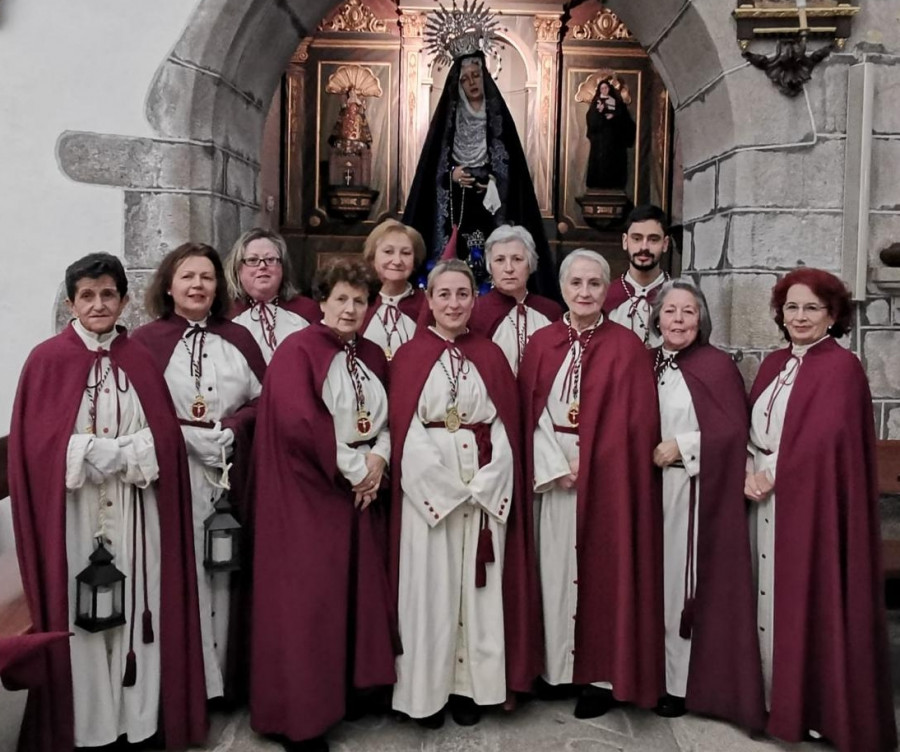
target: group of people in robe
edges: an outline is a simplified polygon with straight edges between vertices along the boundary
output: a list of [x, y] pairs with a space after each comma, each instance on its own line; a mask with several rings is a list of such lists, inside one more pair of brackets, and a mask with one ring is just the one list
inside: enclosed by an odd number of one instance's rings
[[[802, 267], [785, 275], [772, 289], [771, 314], [789, 344], [764, 360], [748, 397], [733, 359], [709, 343], [712, 324], [704, 295], [689, 278], [668, 279], [659, 266], [668, 245], [666, 217], [657, 207], [636, 207], [622, 236], [630, 269], [614, 280], [602, 255], [580, 248], [564, 256], [557, 275], [565, 307], [528, 291], [538, 260], [534, 240], [522, 226], [501, 225], [484, 243], [493, 290], [479, 297], [470, 265], [452, 258], [434, 264], [423, 292], [408, 281], [426, 254], [421, 234], [396, 220], [385, 220], [367, 238], [361, 259], [336, 261], [315, 273], [311, 299], [297, 294], [284, 239], [261, 228], [243, 234], [223, 263], [211, 246], [187, 242], [164, 257], [144, 297], [154, 321], [129, 334], [117, 321], [130, 300], [123, 265], [109, 254], [91, 254], [68, 267], [65, 281], [72, 322], [28, 357], [17, 394], [10, 440], [10, 485], [21, 570], [36, 632], [71, 631], [70, 640], [46, 648], [47, 681], [29, 694], [19, 749], [40, 752], [145, 742], [176, 749], [205, 742], [209, 699], [249, 703], [252, 728], [294, 750], [328, 750], [327, 731], [343, 719], [392, 710], [428, 729], [477, 723], [485, 712], [509, 712], [534, 694], [546, 701], [575, 696], [574, 716], [592, 719], [626, 703], [672, 718], [693, 711], [789, 741], [819, 736], [845, 751], [894, 749], [896, 741], [881, 583], [871, 398], [859, 360], [836, 341], [850, 330], [851, 303], [843, 282], [827, 272]], [[124, 624], [93, 633], [76, 625], [76, 576], [101, 545], [126, 577]], [[240, 570], [208, 568], [208, 523], [226, 494], [239, 529]]]

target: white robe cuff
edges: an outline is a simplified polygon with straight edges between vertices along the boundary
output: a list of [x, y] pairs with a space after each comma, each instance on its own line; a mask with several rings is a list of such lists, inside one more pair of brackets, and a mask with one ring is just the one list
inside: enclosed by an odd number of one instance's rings
[[470, 499], [471, 493], [467, 486], [460, 480], [458, 471], [448, 468], [442, 464], [441, 455], [428, 436], [429, 430], [425, 428], [420, 420], [414, 416], [408, 430], [401, 463], [402, 489], [412, 505], [422, 516], [430, 527], [436, 526], [460, 505]]
[[372, 449], [371, 452], [381, 457], [385, 460], [386, 465], [390, 466], [391, 454], [391, 446], [389, 429], [386, 428], [380, 432]]
[[93, 439], [93, 434], [73, 434], [68, 441], [66, 460], [66, 488], [70, 490], [81, 488], [87, 480], [87, 471], [85, 465], [85, 458]]
[[490, 462], [479, 469], [467, 486], [474, 503], [481, 507], [499, 522], [505, 524], [510, 511], [513, 488], [513, 463], [512, 452], [503, 423], [497, 417], [491, 425], [492, 458]]
[[570, 464], [556, 438], [556, 433], [553, 429], [553, 423], [548, 410], [544, 409], [534, 434], [534, 492], [539, 493], [545, 493], [552, 488], [556, 480], [563, 478], [571, 474]]
[[700, 431], [694, 431], [681, 434], [675, 436], [674, 439], [678, 445], [685, 471], [691, 477], [698, 476], [700, 469]]
[[129, 435], [119, 437], [118, 441], [125, 466], [120, 475], [122, 482], [135, 485], [140, 488], [146, 488], [159, 477], [159, 468], [155, 451], [154, 440], [150, 428], [147, 427]]

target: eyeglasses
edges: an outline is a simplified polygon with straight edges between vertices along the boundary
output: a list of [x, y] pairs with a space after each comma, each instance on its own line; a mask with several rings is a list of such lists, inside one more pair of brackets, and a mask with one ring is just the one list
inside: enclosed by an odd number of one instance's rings
[[243, 264], [252, 268], [263, 266], [278, 266], [282, 264], [282, 260], [279, 256], [269, 257], [263, 257], [250, 256], [241, 260]]
[[813, 316], [827, 310], [827, 306], [816, 304], [806, 304], [800, 305], [796, 303], [787, 303], [782, 306], [782, 310], [785, 316], [797, 316], [801, 311], [808, 316]]

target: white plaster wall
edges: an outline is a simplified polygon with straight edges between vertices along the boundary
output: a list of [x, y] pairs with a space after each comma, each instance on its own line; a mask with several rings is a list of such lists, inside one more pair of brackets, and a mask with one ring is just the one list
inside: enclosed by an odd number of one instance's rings
[[75, 183], [61, 173], [56, 160], [56, 141], [65, 129], [144, 136], [153, 135], [144, 115], [145, 96], [156, 71], [180, 35], [196, 3], [187, 0], [4, 0], [0, 4], [0, 226], [3, 238], [0, 283], [0, 434], [7, 433], [18, 374], [31, 348], [53, 333], [51, 319], [54, 299], [67, 265], [80, 256], [97, 250], [123, 254], [123, 192], [119, 189]]

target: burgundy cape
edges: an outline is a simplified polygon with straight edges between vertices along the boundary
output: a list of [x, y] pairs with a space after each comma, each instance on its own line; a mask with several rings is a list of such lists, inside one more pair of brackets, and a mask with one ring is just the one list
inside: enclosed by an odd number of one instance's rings
[[690, 391], [701, 434], [698, 511], [697, 578], [691, 652], [686, 703], [692, 712], [723, 718], [756, 732], [765, 727], [765, 710], [759, 644], [756, 629], [756, 605], [744, 485], [749, 422], [743, 380], [730, 356], [714, 347], [698, 345], [678, 354], [676, 362]]
[[[289, 300], [283, 301], [279, 299], [278, 306], [279, 307], [298, 315], [307, 320], [310, 324], [317, 323], [321, 320], [322, 313], [319, 305], [309, 297], [298, 295]], [[246, 298], [233, 301], [230, 309], [228, 312], [228, 318], [232, 319], [245, 312], [250, 306]]]
[[[10, 492], [20, 568], [35, 632], [69, 631], [68, 589], [70, 580], [66, 556], [65, 476], [67, 448], [95, 354], [87, 349], [70, 325], [63, 332], [36, 347], [25, 364], [15, 400], [9, 446]], [[183, 442], [165, 382], [155, 369], [146, 367], [152, 360], [150, 353], [122, 330], [110, 346], [110, 360], [127, 375], [138, 395], [154, 439], [160, 477], [155, 485], [160, 526], [161, 592], [160, 612], [152, 614], [161, 656], [160, 730], [169, 749], [203, 744], [207, 728], [204, 681], [192, 535], [189, 476]], [[63, 752], [74, 748], [72, 681], [68, 643], [60, 642], [46, 647], [47, 685], [29, 692], [19, 745], [21, 752]]]
[[[660, 426], [656, 385], [649, 351], [627, 329], [606, 319], [596, 328], [582, 361], [579, 438], [581, 451], [577, 488], [578, 597], [573, 682], [577, 684], [610, 681], [616, 698], [650, 708], [656, 704], [664, 688], [664, 627], [662, 573], [662, 515], [660, 474], [651, 460], [660, 438]], [[526, 478], [534, 482], [533, 436], [554, 381], [570, 348], [566, 322], [558, 321], [536, 332], [527, 346], [519, 374], [525, 433]]]
[[[507, 313], [515, 308], [516, 304], [515, 299], [493, 288], [487, 293], [477, 298], [469, 325], [472, 332], [488, 338], [492, 338], [499, 324]], [[534, 309], [546, 317], [552, 322], [562, 318], [562, 309], [557, 302], [542, 296], [529, 293], [524, 301], [527, 306]]]
[[[256, 515], [251, 678], [250, 694], [251, 726], [261, 734], [282, 734], [295, 741], [318, 737], [343, 718], [348, 690], [395, 683], [396, 628], [392, 615], [383, 540], [383, 525], [379, 531], [378, 501], [362, 513], [354, 508], [351, 486], [337, 469], [333, 418], [321, 397], [329, 366], [343, 344], [324, 324], [315, 324], [286, 338], [274, 354], [265, 380], [254, 447], [257, 509]], [[383, 383], [386, 379], [386, 362], [380, 347], [358, 336], [357, 355]]]
[[5, 688], [11, 691], [39, 687], [48, 679], [45, 675], [47, 664], [43, 654], [44, 649], [55, 642], [69, 640], [70, 632], [44, 632], [5, 637], [0, 637], [0, 677]]
[[[635, 292], [634, 288], [625, 278], [625, 273], [618, 277], [610, 285], [603, 307], [604, 312], [607, 313], [614, 310], [629, 299]], [[662, 286], [658, 285], [649, 292], [647, 296], [648, 303], [652, 306], [655, 302], [658, 294]]]
[[[872, 402], [865, 374], [857, 358], [831, 338], [807, 350], [789, 398], [776, 467], [775, 582], [773, 672], [768, 733], [788, 741], [799, 741], [807, 729], [815, 729], [845, 752], [893, 750], [897, 742], [892, 698], [881, 563], [881, 544]], [[772, 353], [762, 364], [750, 394], [752, 404], [780, 372], [790, 355], [790, 347]]]
[[[476, 367], [505, 427], [513, 454], [515, 476], [513, 506], [507, 520], [503, 581], [503, 599], [507, 689], [527, 693], [543, 669], [543, 647], [538, 574], [534, 546], [533, 517], [524, 503], [521, 463], [520, 421], [514, 379], [502, 351], [495, 344], [478, 335], [466, 334], [456, 338], [454, 343]], [[398, 352], [391, 365], [390, 419], [392, 443], [391, 580], [395, 600], [399, 584], [399, 550], [402, 513], [401, 462], [409, 426], [414, 418], [421, 393], [432, 368], [447, 346], [446, 341], [429, 329], [425, 329]]]
[[[415, 287], [412, 294], [400, 300], [397, 306], [401, 312], [416, 322], [417, 330], [421, 326], [427, 326], [425, 319], [429, 316], [430, 312], [425, 295], [420, 289]], [[365, 332], [382, 301], [379, 295], [369, 306], [364, 317], [360, 332]]]
[[[234, 515], [241, 525], [241, 569], [232, 575], [232, 588], [229, 611], [228, 647], [224, 677], [225, 699], [234, 704], [245, 702], [247, 698], [249, 675], [251, 589], [252, 585], [252, 553], [254, 512], [252, 478], [252, 447], [258, 400], [252, 400], [221, 421], [222, 426], [233, 431], [235, 438], [231, 459], [229, 500]], [[137, 329], [133, 336], [148, 347], [160, 372], [164, 374], [174, 351], [190, 322], [175, 314], [166, 318], [156, 320]], [[266, 363], [258, 344], [246, 328], [223, 318], [209, 317], [207, 324], [207, 330], [220, 336], [240, 351], [260, 383], [265, 379]]]

